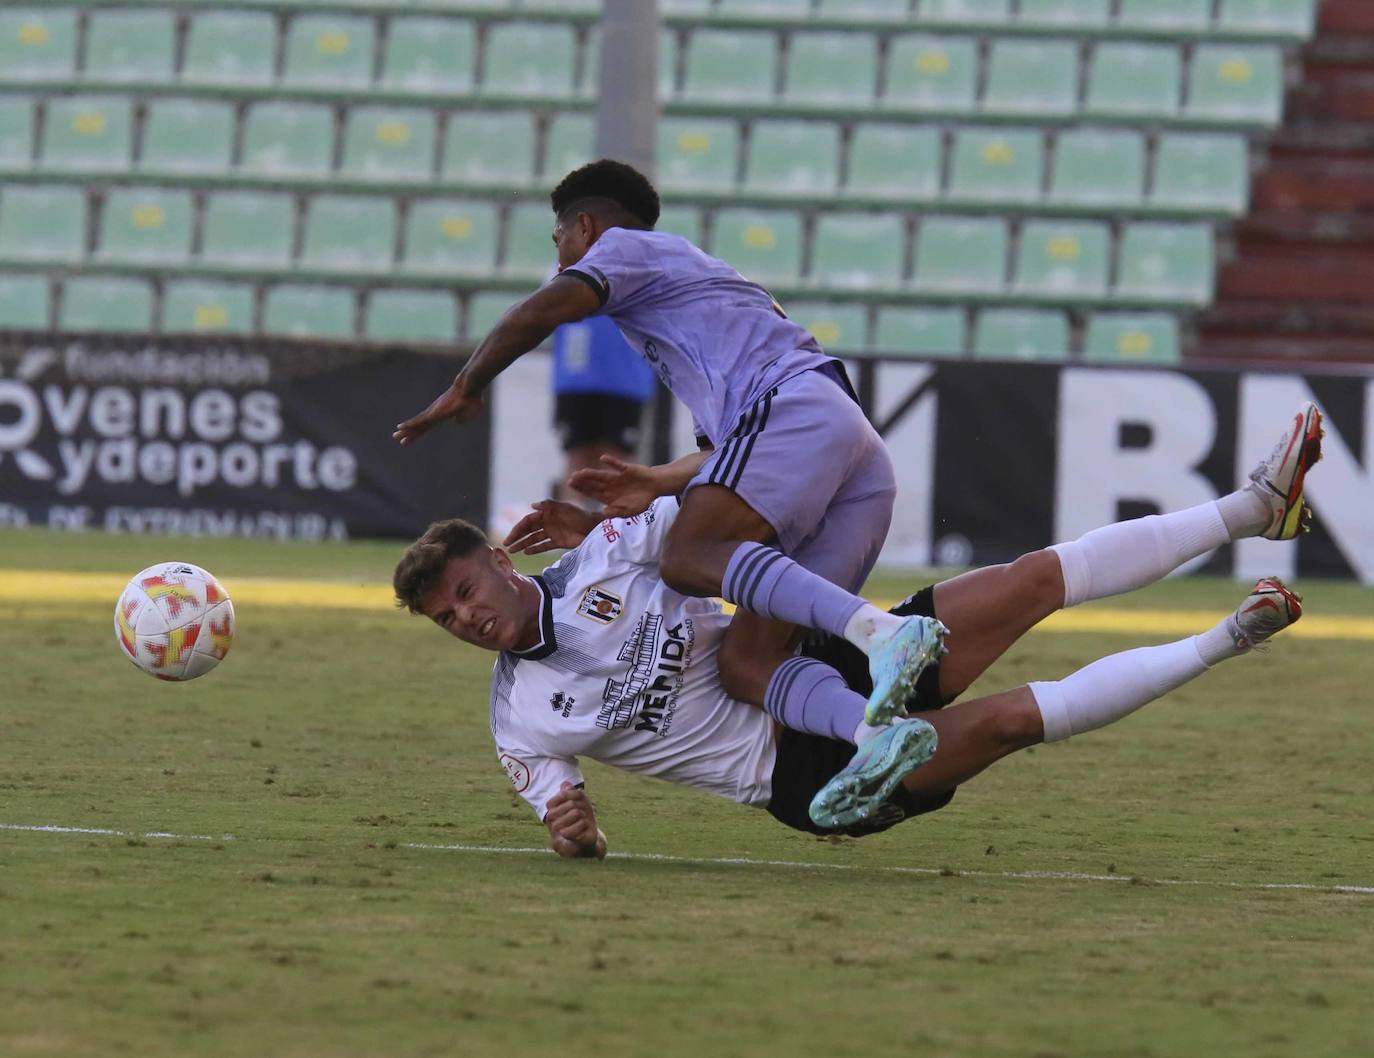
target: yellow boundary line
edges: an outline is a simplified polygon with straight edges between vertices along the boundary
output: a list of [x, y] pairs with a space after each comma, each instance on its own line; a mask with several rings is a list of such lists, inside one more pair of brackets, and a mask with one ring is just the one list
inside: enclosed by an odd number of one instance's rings
[[[390, 587], [377, 584], [352, 584], [318, 580], [263, 578], [237, 578], [226, 585], [238, 608], [314, 608], [377, 612], [394, 611]], [[42, 610], [61, 609], [70, 612], [74, 604], [97, 604], [110, 610], [128, 578], [116, 574], [0, 569], [0, 603], [25, 604]], [[1057, 613], [1038, 626], [1047, 632], [1184, 635], [1202, 631], [1219, 618], [1218, 612], [1194, 610], [1125, 609], [1095, 606]], [[1288, 633], [1302, 638], [1374, 641], [1374, 618], [1333, 615], [1308, 615]], [[878, 601], [881, 606], [891, 605], [896, 600]]]

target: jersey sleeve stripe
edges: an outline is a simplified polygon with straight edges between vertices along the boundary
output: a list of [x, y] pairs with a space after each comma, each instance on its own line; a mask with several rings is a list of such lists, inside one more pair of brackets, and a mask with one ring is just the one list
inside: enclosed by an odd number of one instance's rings
[[597, 295], [600, 305], [605, 306], [609, 296], [609, 289], [594, 277], [586, 272], [575, 269], [564, 269], [559, 276], [566, 276], [575, 278], [587, 284]]

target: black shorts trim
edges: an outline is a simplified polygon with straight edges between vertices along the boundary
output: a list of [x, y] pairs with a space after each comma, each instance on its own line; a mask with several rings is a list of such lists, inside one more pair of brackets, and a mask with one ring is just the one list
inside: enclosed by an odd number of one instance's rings
[[632, 452], [638, 447], [644, 402], [627, 397], [588, 392], [558, 394], [555, 399], [554, 420], [564, 450], [588, 445], [605, 444]]

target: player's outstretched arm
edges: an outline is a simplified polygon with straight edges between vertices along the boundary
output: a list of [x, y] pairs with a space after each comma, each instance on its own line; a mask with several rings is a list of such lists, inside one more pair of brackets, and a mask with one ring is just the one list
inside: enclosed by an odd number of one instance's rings
[[602, 514], [589, 512], [569, 503], [547, 499], [532, 504], [533, 509], [515, 524], [502, 542], [502, 546], [512, 553], [538, 554], [552, 550], [576, 547], [603, 518]]
[[682, 457], [668, 464], [649, 466], [625, 462], [609, 455], [601, 456], [602, 467], [586, 468], [575, 472], [569, 479], [569, 486], [605, 504], [602, 517], [629, 517], [643, 512], [659, 496], [678, 496], [711, 454], [710, 450], [703, 450]]
[[538, 346], [560, 325], [580, 320], [599, 311], [601, 303], [595, 292], [585, 283], [572, 277], [558, 276], [506, 311], [494, 328], [479, 345], [449, 388], [420, 413], [397, 426], [392, 436], [404, 446], [450, 417], [460, 422], [480, 413], [482, 395], [493, 379], [520, 357]]
[[605, 858], [607, 849], [606, 837], [597, 827], [594, 810], [584, 788], [563, 781], [559, 793], [548, 801], [545, 822], [551, 835], [551, 846], [562, 858]]

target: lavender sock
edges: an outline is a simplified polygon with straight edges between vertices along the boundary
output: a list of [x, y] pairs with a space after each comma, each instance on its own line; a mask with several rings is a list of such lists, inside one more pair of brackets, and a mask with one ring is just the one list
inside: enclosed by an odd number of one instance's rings
[[866, 699], [846, 686], [838, 671], [823, 663], [805, 656], [786, 660], [774, 673], [765, 692], [764, 710], [787, 728], [853, 743], [856, 729], [864, 720]]
[[864, 604], [863, 600], [804, 568], [772, 547], [756, 543], [743, 543], [732, 554], [723, 579], [722, 594], [726, 600], [752, 613], [843, 637], [849, 618]]

